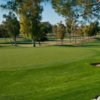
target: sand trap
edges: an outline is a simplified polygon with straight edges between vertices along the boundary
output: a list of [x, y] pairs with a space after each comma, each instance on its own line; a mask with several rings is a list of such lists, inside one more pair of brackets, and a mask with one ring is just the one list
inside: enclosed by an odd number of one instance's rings
[[95, 65], [98, 67], [100, 67], [100, 64]]
[[92, 63], [91, 65], [98, 67], [100, 67], [100, 62], [98, 63]]

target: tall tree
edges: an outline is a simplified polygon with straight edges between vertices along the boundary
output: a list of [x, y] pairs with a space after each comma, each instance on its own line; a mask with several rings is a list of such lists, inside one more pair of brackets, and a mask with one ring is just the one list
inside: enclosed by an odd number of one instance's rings
[[66, 32], [66, 28], [64, 24], [60, 23], [58, 25], [54, 25], [52, 31], [53, 29], [53, 33], [55, 33], [56, 38], [61, 40], [61, 44], [63, 44], [63, 40]]
[[57, 28], [57, 32], [56, 37], [61, 40], [61, 44], [63, 44], [63, 40], [65, 36], [66, 31], [66, 27], [63, 25], [65, 24], [59, 23]]
[[24, 22], [25, 23], [21, 23], [21, 27], [24, 27], [20, 29], [25, 29], [23, 31], [30, 34], [31, 35], [32, 43], [35, 48], [36, 44], [36, 41], [38, 41], [40, 35], [40, 31], [38, 30], [40, 30], [39, 23], [40, 25], [41, 16], [42, 8], [40, 4], [41, 1], [39, 0], [28, 0], [30, 1], [25, 0], [22, 2], [20, 2], [19, 13], [21, 16], [20, 17], [24, 16], [22, 17], [26, 18], [27, 21], [26, 22], [25, 19], [21, 19], [25, 21]]
[[20, 28], [19, 21], [18, 21], [16, 16], [14, 16], [16, 15], [11, 12], [10, 11], [8, 15], [6, 15], [2, 16], [6, 19], [5, 20], [3, 23], [5, 26], [10, 37], [11, 36], [13, 38], [13, 42], [16, 47], [16, 37], [19, 35], [20, 31], [19, 33]]
[[[31, 35], [32, 43], [35, 48], [36, 45], [35, 44], [38, 37], [39, 35], [40, 37], [39, 33], [40, 34], [38, 30], [40, 29], [39, 25], [40, 23], [42, 10], [41, 3], [42, 0], [11, 0], [11, 1], [9, 0], [6, 5], [2, 5], [3, 8], [8, 9], [17, 13], [17, 15], [19, 15], [21, 21], [20, 22], [21, 26], [20, 24], [21, 28], [21, 32], [25, 33], [29, 33]], [[24, 20], [27, 19], [27, 21]]]

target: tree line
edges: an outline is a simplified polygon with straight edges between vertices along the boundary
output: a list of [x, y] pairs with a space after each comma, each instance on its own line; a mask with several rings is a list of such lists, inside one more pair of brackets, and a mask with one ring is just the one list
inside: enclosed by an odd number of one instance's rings
[[[87, 33], [87, 36], [92, 36], [96, 35], [100, 28], [99, 23], [97, 20], [100, 18], [100, 2], [99, 2], [96, 0], [89, 0], [85, 1], [79, 0], [9, 0], [6, 4], [2, 4], [1, 7], [1, 8], [10, 10], [8, 15], [4, 15], [5, 20], [0, 26], [0, 37], [8, 37], [8, 36], [13, 38], [13, 42], [16, 46], [16, 37], [20, 34], [26, 37], [30, 37], [32, 41], [33, 46], [35, 47], [36, 45], [36, 41], [38, 41], [40, 45], [40, 41], [44, 38], [47, 33], [51, 32], [55, 33], [56, 38], [61, 40], [63, 42], [64, 37], [67, 32], [70, 36], [70, 42], [71, 40], [72, 35], [74, 36], [77, 34], [83, 35]], [[59, 24], [55, 25], [54, 26], [47, 22], [41, 22], [41, 20], [43, 8], [41, 4], [43, 2], [47, 2], [52, 3], [52, 6], [58, 14], [62, 15], [66, 19], [65, 21], [65, 25], [60, 22]], [[96, 21], [94, 22], [90, 21], [94, 18]], [[91, 23], [88, 25], [82, 23], [84, 23]], [[17, 15], [19, 17], [19, 21], [17, 17]]]

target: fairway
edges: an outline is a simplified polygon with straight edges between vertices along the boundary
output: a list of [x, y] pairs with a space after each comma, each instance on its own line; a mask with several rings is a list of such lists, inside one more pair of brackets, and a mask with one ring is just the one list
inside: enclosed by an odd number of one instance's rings
[[96, 42], [83, 44], [77, 47], [60, 46], [40, 47], [35, 48], [17, 47], [0, 47], [0, 100], [90, 100], [97, 95], [100, 95], [100, 68], [95, 67], [91, 65], [91, 63], [100, 62], [100, 45], [99, 41]]

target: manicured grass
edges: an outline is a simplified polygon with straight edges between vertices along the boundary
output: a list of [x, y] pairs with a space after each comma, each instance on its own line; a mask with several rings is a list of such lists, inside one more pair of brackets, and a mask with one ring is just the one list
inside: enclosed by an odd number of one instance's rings
[[91, 43], [87, 43], [90, 45], [84, 44], [79, 47], [55, 46], [48, 47], [32, 48], [12, 47], [1, 47], [0, 50], [0, 100], [90, 100], [95, 96], [100, 94], [100, 68], [97, 68], [91, 65], [91, 63], [96, 62], [100, 62], [100, 45], [99, 41]]

